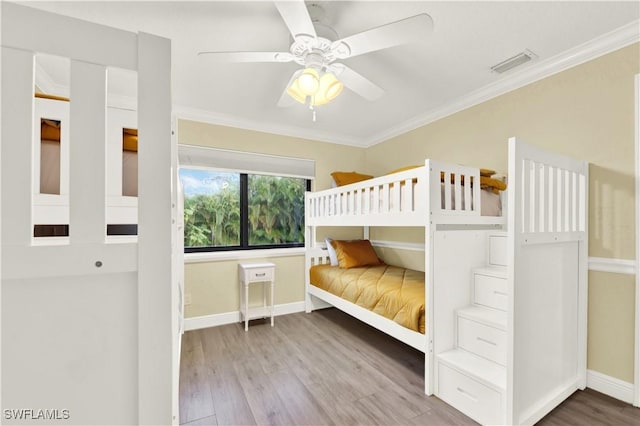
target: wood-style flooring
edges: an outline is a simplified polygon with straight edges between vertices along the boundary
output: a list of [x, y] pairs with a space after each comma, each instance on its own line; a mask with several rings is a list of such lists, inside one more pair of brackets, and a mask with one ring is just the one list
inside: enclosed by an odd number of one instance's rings
[[[180, 423], [194, 425], [475, 425], [475, 422], [437, 398], [424, 395], [424, 355], [388, 336], [335, 309], [326, 309], [309, 314], [301, 313], [277, 317], [273, 328], [265, 321], [251, 321], [248, 332], [244, 331], [240, 323], [187, 332], [183, 335], [180, 383]], [[640, 425], [640, 410], [594, 391], [578, 391], [539, 423], [543, 425]]]

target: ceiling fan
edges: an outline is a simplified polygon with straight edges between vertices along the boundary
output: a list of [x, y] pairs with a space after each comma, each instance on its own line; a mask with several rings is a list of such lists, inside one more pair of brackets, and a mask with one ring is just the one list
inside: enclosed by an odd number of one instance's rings
[[217, 62], [294, 62], [305, 67], [294, 72], [280, 98], [277, 106], [287, 106], [295, 101], [308, 105], [312, 110], [315, 105], [322, 105], [334, 99], [345, 86], [368, 101], [375, 101], [383, 95], [384, 90], [368, 79], [345, 65], [336, 61], [395, 46], [423, 39], [433, 30], [433, 21], [428, 14], [420, 14], [339, 39], [333, 29], [319, 22], [319, 18], [323, 13], [321, 6], [314, 4], [306, 6], [304, 0], [296, 1], [274, 1], [275, 5], [293, 37], [293, 41], [288, 52], [243, 52], [235, 51], [199, 52], [198, 55], [206, 56]]

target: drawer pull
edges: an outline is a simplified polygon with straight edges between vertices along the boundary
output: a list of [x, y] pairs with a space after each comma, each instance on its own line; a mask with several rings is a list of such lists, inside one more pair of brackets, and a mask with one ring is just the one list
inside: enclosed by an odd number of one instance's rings
[[256, 273], [255, 276], [258, 277], [262, 277], [266, 275], [266, 273], [264, 272], [262, 273]]
[[508, 293], [495, 290], [494, 289], [494, 294], [502, 296], [508, 296]]
[[490, 344], [494, 346], [498, 346], [497, 345], [496, 343], [489, 340], [485, 339], [481, 337], [476, 337], [477, 339], [478, 340], [485, 343]]
[[457, 391], [463, 394], [475, 402], [478, 402], [478, 399], [472, 394], [468, 392], [460, 387], [456, 387]]

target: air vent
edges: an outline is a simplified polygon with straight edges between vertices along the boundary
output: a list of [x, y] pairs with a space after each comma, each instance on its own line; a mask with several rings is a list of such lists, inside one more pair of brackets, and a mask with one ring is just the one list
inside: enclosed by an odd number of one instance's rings
[[532, 60], [538, 57], [532, 52], [528, 50], [524, 50], [524, 51], [491, 67], [491, 70], [498, 73], [503, 73], [514, 68]]

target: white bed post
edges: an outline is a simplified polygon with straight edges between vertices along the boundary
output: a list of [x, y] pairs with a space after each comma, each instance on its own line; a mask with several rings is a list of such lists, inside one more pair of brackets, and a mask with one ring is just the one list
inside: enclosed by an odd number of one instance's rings
[[581, 390], [585, 390], [587, 383], [587, 361], [588, 339], [588, 264], [589, 218], [589, 165], [585, 162], [584, 175], [585, 183], [582, 196], [584, 199], [583, 203], [584, 217], [582, 220], [578, 216], [578, 232], [583, 231], [584, 237], [579, 243], [579, 271], [578, 284], [579, 288], [578, 311], [578, 374], [577, 387]]
[[310, 278], [311, 259], [310, 254], [310, 250], [316, 245], [315, 238], [315, 228], [306, 224], [305, 229], [305, 312], [309, 314], [312, 310], [312, 305], [311, 296], [309, 292]]
[[515, 188], [516, 182], [520, 182], [521, 178], [515, 179], [522, 176], [522, 162], [516, 157], [515, 146], [515, 138], [510, 138], [508, 146], [508, 170], [507, 174], [509, 181], [510, 188], [507, 192], [507, 210], [502, 212], [507, 215], [507, 258], [508, 282], [510, 285], [508, 293], [507, 312], [507, 346], [506, 363], [507, 367], [506, 400], [506, 423], [509, 424], [514, 420], [514, 396], [512, 391], [514, 387], [513, 371], [514, 359], [514, 338], [513, 333], [514, 313], [514, 293], [512, 284], [515, 280], [516, 236], [522, 230], [516, 230], [516, 217], [521, 217], [522, 213], [522, 209], [521, 202], [516, 202], [517, 195], [521, 196], [522, 188]]
[[[424, 227], [425, 237], [424, 263], [425, 271], [425, 309], [427, 313], [425, 317], [426, 324], [425, 329], [425, 394], [431, 396], [434, 391], [434, 355], [433, 351], [434, 345], [433, 339], [434, 335], [434, 302], [433, 298], [434, 292], [434, 258], [433, 256], [435, 224], [433, 222], [433, 217], [430, 216]], [[440, 190], [434, 195], [431, 190], [434, 184], [432, 179], [434, 179], [431, 161], [427, 159], [425, 162], [425, 183], [422, 187], [418, 186], [418, 191], [422, 191], [418, 199], [423, 199], [425, 203], [424, 208], [425, 214], [431, 215], [434, 199], [440, 200]], [[438, 172], [436, 187], [440, 187], [440, 177]]]
[[138, 36], [138, 105], [139, 147], [138, 260], [139, 264], [138, 277], [138, 387], [138, 420], [140, 424], [162, 424], [178, 422], [177, 413], [173, 412], [173, 387], [178, 384], [172, 382], [175, 373], [172, 353], [174, 341], [173, 317], [176, 313], [175, 305], [177, 294], [173, 284], [172, 259], [172, 236], [177, 233], [175, 187], [172, 181], [172, 169], [177, 165], [172, 163], [171, 110], [171, 40], [141, 33]]

